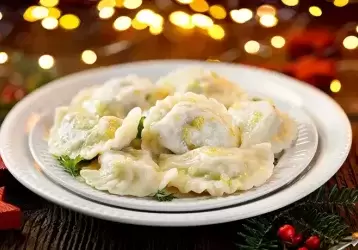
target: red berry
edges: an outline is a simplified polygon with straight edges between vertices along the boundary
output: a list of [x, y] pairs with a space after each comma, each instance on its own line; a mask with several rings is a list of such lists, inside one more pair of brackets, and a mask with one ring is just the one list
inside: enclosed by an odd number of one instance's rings
[[305, 247], [301, 247], [296, 250], [307, 250], [309, 249]]
[[298, 234], [294, 236], [292, 240], [292, 244], [295, 245], [297, 245], [302, 242], [303, 236], [302, 238], [302, 234]]
[[320, 247], [320, 241], [319, 237], [315, 236], [312, 236], [308, 238], [305, 243], [305, 246], [312, 250], [317, 249]]
[[279, 228], [277, 235], [282, 239], [280, 240], [287, 241], [291, 241], [295, 235], [295, 230], [293, 226], [287, 224]]

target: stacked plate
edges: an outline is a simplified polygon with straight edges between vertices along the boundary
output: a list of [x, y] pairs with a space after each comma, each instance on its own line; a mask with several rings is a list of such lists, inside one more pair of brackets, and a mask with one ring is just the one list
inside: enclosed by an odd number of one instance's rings
[[[55, 203], [86, 214], [104, 219], [126, 223], [147, 225], [170, 226], [189, 226], [219, 223], [242, 219], [273, 211], [289, 204], [307, 195], [322, 185], [337, 172], [346, 158], [351, 145], [352, 135], [349, 120], [340, 107], [330, 98], [316, 89], [285, 76], [264, 70], [244, 66], [221, 63], [210, 63], [180, 60], [167, 60], [125, 64], [87, 71], [65, 77], [51, 83], [29, 95], [16, 105], [5, 119], [0, 131], [1, 155], [11, 174], [28, 188], [39, 195]], [[263, 185], [245, 192], [240, 192], [226, 197], [196, 196], [175, 199], [170, 202], [160, 202], [147, 198], [139, 198], [119, 196], [96, 190], [72, 177], [62, 169], [48, 152], [46, 136], [52, 124], [55, 107], [69, 103], [72, 97], [85, 87], [104, 82], [113, 77], [134, 74], [150, 77], [154, 81], [163, 75], [180, 67], [186, 67], [191, 64], [214, 70], [242, 87], [249, 92], [268, 97], [274, 100], [279, 109], [288, 113], [298, 123], [298, 136], [291, 148], [285, 151], [275, 167], [273, 176]]]

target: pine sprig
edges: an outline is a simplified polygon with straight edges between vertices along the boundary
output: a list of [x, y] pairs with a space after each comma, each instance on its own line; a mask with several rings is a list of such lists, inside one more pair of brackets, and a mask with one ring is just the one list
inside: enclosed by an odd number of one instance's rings
[[60, 157], [56, 157], [59, 163], [64, 167], [65, 171], [75, 177], [79, 175], [80, 169], [78, 164], [83, 160], [82, 158], [78, 156], [74, 159], [72, 159], [68, 156], [58, 156]]
[[161, 202], [166, 202], [171, 201], [175, 198], [176, 198], [172, 193], [168, 193], [165, 189], [161, 189], [163, 190], [158, 190], [154, 195], [153, 197], [157, 200]]

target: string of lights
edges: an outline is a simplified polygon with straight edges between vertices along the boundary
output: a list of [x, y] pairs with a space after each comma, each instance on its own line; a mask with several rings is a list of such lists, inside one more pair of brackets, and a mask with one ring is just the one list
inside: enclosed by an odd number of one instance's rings
[[[172, 25], [182, 31], [198, 29], [205, 33], [214, 40], [220, 41], [224, 39], [228, 32], [223, 24], [223, 20], [228, 20], [234, 24], [254, 23], [259, 25], [263, 28], [272, 28], [284, 21], [289, 12], [283, 13], [274, 6], [269, 4], [263, 4], [255, 9], [245, 8], [238, 8], [226, 9], [223, 5], [217, 4], [211, 5], [205, 0], [194, 0], [156, 1], [158, 9], [162, 9], [166, 6], [175, 2], [180, 5], [179, 11], [169, 7], [170, 11], [167, 16], [153, 10], [145, 8], [141, 8], [144, 4], [142, 0], [101, 0], [95, 7], [98, 18], [105, 20], [112, 21], [112, 26], [115, 31], [122, 32], [131, 29], [139, 31], [144, 30], [148, 30], [150, 34], [155, 36], [162, 34], [167, 24]], [[59, 8], [59, 0], [40, 0], [37, 5], [28, 7], [23, 13], [23, 19], [31, 23], [40, 23], [43, 28], [49, 31], [59, 29], [73, 32], [81, 26], [81, 20], [79, 16], [74, 13], [66, 13]], [[95, 64], [99, 56], [106, 54], [94, 49], [86, 49], [81, 52], [77, 56], [82, 62], [88, 65]], [[262, 41], [249, 40], [243, 42], [242, 49], [249, 54], [260, 54], [263, 47], [268, 46]], [[46, 70], [55, 67], [55, 59], [53, 55], [45, 54], [38, 57], [38, 66]], [[266, 43], [270, 45], [274, 49], [280, 49], [285, 47], [287, 41], [283, 35], [276, 35], [266, 39]], [[349, 50], [353, 50], [358, 48], [358, 39], [357, 34], [350, 34], [341, 41], [343, 47]], [[317, 4], [312, 6], [307, 9], [307, 14], [314, 18], [318, 18], [323, 15], [323, 11]], [[284, 10], [288, 10], [300, 4], [300, 0], [281, 0], [281, 3], [285, 6]], [[5, 64], [9, 59], [9, 54], [5, 51], [0, 51], [0, 64]], [[346, 6], [350, 2], [347, 0], [335, 0], [331, 3], [339, 8]], [[118, 15], [119, 10], [131, 10], [131, 14], [125, 15]], [[0, 11], [0, 21], [7, 18], [5, 14]], [[358, 25], [356, 25], [355, 32], [358, 33]]]

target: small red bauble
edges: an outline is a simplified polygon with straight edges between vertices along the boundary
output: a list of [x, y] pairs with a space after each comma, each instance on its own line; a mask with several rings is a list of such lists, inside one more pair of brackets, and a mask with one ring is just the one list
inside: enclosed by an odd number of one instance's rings
[[279, 228], [278, 232], [277, 233], [281, 240], [286, 241], [291, 241], [295, 235], [295, 230], [293, 226], [288, 224], [286, 224]]
[[305, 247], [302, 247], [298, 248], [298, 250], [307, 250], [309, 249]]
[[305, 243], [305, 246], [312, 250], [317, 249], [320, 247], [320, 241], [319, 237], [315, 236], [312, 236], [308, 238]]
[[295, 235], [292, 239], [292, 243], [293, 245], [297, 245], [302, 242], [303, 239], [302, 234], [299, 234]]

